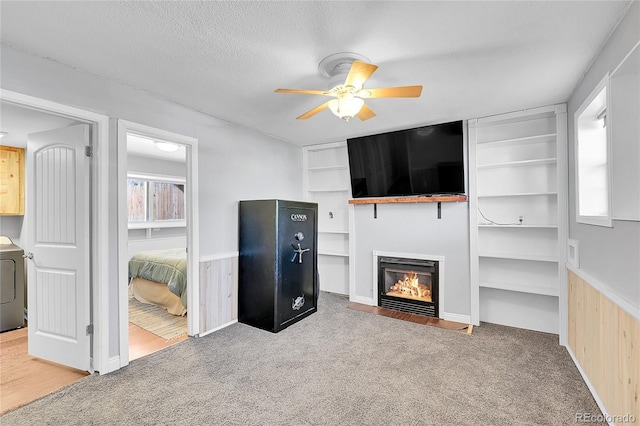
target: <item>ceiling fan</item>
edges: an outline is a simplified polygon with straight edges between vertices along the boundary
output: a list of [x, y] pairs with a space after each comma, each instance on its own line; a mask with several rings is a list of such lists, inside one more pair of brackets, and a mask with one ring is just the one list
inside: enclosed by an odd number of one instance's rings
[[[328, 90], [312, 90], [278, 89], [274, 91], [278, 93], [306, 94], [328, 96], [335, 98], [297, 117], [297, 119], [307, 119], [327, 108], [340, 118], [347, 121], [356, 116], [363, 122], [377, 115], [364, 103], [364, 99], [379, 98], [412, 98], [420, 96], [422, 89], [421, 85], [365, 89], [364, 84], [369, 77], [377, 70], [378, 66], [361, 60], [359, 55], [347, 53], [330, 55], [321, 61], [319, 68], [325, 77], [339, 77], [340, 81], [332, 80]], [[345, 73], [346, 66], [350, 66], [343, 83], [341, 78]]]

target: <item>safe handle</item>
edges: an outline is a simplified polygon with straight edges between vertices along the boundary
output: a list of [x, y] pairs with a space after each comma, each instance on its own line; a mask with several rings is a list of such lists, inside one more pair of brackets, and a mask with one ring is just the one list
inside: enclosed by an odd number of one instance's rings
[[23, 258], [30, 259], [30, 261], [34, 257], [32, 252], [27, 252], [27, 253], [22, 255]]

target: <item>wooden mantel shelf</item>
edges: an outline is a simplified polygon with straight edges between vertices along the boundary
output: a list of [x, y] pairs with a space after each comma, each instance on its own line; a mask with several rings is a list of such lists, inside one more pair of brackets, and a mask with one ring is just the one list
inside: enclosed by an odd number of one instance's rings
[[350, 199], [348, 204], [376, 204], [399, 203], [423, 203], [458, 202], [467, 200], [467, 195], [453, 195], [451, 196], [429, 196], [407, 197], [395, 197], [373, 198]]

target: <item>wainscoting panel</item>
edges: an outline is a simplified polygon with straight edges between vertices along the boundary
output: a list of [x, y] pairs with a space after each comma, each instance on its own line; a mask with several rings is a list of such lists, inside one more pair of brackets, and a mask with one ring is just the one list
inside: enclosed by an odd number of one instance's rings
[[226, 257], [215, 257], [208, 259], [201, 259], [200, 268], [200, 335], [204, 335], [237, 321], [238, 317], [238, 257], [237, 254]]
[[640, 421], [640, 321], [630, 315], [573, 272], [568, 271], [568, 314], [569, 320], [568, 343], [575, 357], [595, 392], [611, 416], [634, 416], [636, 421]]

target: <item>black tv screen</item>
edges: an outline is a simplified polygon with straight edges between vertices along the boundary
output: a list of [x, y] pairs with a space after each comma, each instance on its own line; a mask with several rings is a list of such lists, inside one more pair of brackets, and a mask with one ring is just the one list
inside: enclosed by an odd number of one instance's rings
[[352, 193], [353, 198], [401, 196], [429, 196], [441, 194], [465, 194], [463, 121], [452, 122], [381, 134], [348, 139], [347, 142]]

